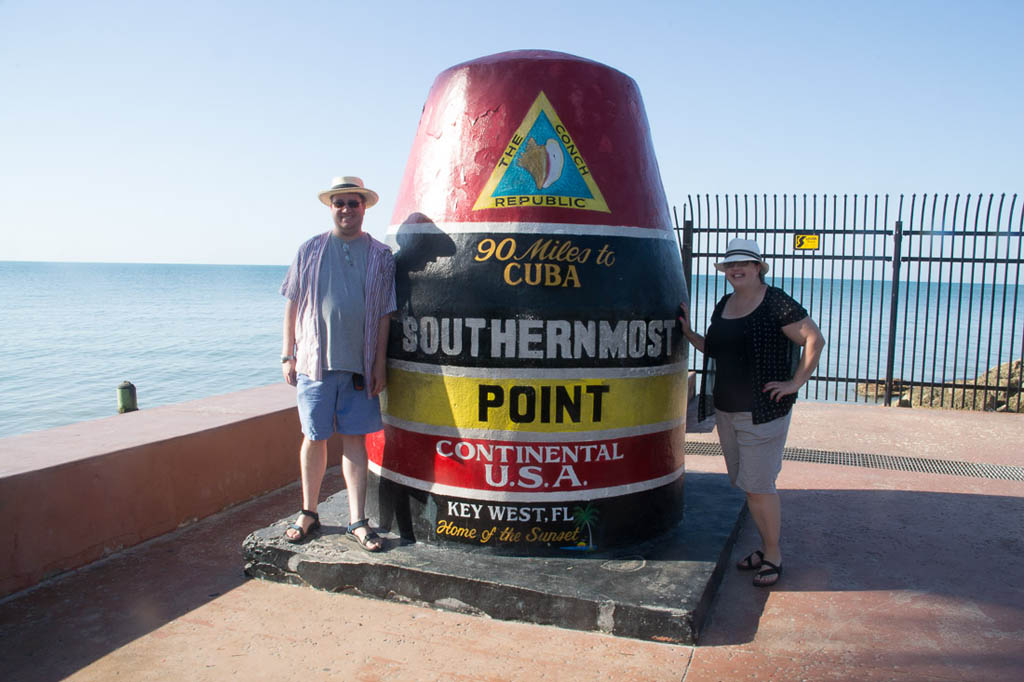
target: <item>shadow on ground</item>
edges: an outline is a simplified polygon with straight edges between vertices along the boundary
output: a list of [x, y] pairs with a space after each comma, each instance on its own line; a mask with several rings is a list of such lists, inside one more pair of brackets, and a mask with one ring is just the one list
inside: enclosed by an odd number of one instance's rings
[[[890, 490], [783, 490], [784, 577], [771, 592], [892, 593], [876, 616], [881, 619], [904, 621], [907, 629], [917, 628], [922, 612], [913, 601], [917, 593], [940, 598], [948, 607], [942, 615], [947, 628], [970, 630], [993, 628], [1010, 633], [1024, 625], [1024, 567], [1020, 559], [1024, 554], [1024, 499], [1015, 497]], [[751, 575], [729, 566], [700, 642], [702, 646], [729, 645], [753, 641], [770, 591], [751, 586]], [[758, 545], [759, 538], [751, 520], [746, 520], [730, 559], [733, 564]]]

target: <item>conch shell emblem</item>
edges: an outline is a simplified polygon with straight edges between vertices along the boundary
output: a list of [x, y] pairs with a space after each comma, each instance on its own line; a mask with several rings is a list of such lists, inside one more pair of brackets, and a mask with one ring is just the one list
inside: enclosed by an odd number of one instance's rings
[[558, 141], [550, 137], [542, 147], [534, 139], [530, 137], [518, 161], [518, 165], [529, 173], [533, 179], [538, 190], [547, 189], [561, 176], [564, 164], [564, 152]]

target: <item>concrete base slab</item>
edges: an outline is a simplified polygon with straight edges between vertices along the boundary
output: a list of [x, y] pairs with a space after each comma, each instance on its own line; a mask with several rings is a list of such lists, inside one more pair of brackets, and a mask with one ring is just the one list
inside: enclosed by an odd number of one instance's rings
[[551, 558], [497, 556], [484, 551], [422, 543], [402, 544], [395, 535], [385, 535], [386, 551], [368, 554], [344, 536], [348, 519], [346, 491], [333, 495], [318, 506], [323, 528], [304, 543], [292, 545], [282, 538], [294, 515], [249, 535], [243, 543], [246, 575], [337, 592], [349, 591], [362, 595], [501, 619], [527, 622], [662, 642], [695, 644], [718, 586], [745, 510], [743, 494], [731, 487], [725, 475], [692, 472], [686, 475], [684, 522], [656, 540], [587, 557]]

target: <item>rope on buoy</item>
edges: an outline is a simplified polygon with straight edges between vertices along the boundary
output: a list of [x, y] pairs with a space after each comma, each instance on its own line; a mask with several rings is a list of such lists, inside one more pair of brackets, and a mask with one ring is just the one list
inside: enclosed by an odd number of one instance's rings
[[136, 388], [130, 381], [123, 381], [117, 388], [118, 413], [121, 414], [138, 410]]

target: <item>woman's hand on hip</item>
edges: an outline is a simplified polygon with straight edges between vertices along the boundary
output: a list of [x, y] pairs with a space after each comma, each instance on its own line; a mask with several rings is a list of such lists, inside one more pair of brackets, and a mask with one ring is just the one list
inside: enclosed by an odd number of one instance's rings
[[763, 392], [769, 393], [769, 397], [776, 402], [780, 401], [783, 396], [794, 394], [799, 390], [800, 386], [797, 382], [791, 380], [789, 381], [777, 381], [767, 382], [764, 386]]

